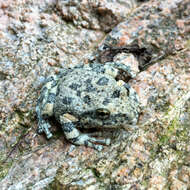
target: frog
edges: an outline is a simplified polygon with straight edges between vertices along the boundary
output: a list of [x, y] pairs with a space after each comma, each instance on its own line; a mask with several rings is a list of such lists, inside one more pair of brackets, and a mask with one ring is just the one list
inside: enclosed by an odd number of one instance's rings
[[63, 68], [59, 73], [48, 76], [41, 90], [40, 95], [37, 101], [36, 109], [38, 124], [37, 133], [45, 133], [48, 140], [53, 136], [50, 130], [51, 126], [48, 118], [54, 116], [59, 123], [67, 140], [74, 145], [82, 145], [93, 148], [99, 151], [101, 151], [105, 145], [111, 145], [111, 138], [98, 138], [99, 135], [94, 135], [93, 133], [81, 132], [81, 129], [86, 129], [95, 128], [100, 129], [104, 134], [103, 130], [108, 128], [115, 129], [119, 129], [127, 125], [136, 125], [139, 115], [139, 98], [136, 92], [129, 83], [121, 79], [120, 75], [124, 73], [126, 74], [129, 68], [124, 65], [119, 65], [112, 62], [108, 62], [104, 64], [96, 63], [80, 64], [72, 68]]

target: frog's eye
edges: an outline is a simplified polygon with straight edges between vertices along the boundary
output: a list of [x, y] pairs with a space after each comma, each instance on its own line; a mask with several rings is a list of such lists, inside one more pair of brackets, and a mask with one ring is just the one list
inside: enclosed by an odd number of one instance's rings
[[110, 114], [110, 111], [108, 109], [102, 108], [100, 108], [96, 110], [96, 114], [98, 118], [102, 119], [106, 119], [109, 118]]

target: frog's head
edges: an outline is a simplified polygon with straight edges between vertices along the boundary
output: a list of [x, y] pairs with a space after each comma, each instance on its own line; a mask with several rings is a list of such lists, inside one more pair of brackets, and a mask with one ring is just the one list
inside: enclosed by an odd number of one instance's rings
[[128, 124], [136, 124], [138, 119], [139, 111], [139, 105], [136, 93], [135, 94], [133, 90], [133, 94], [123, 87], [118, 87], [116, 88], [118, 89], [114, 90], [109, 89], [109, 90], [105, 89], [99, 93], [93, 94], [95, 95], [90, 95], [89, 98], [91, 100], [91, 104], [89, 104], [85, 110], [81, 115], [80, 120], [84, 127], [86, 126], [96, 127], [115, 128], [120, 126], [124, 126]]
[[100, 127], [111, 128], [115, 128], [120, 126], [124, 126], [128, 124], [136, 124], [138, 119], [138, 114], [137, 110], [133, 110], [125, 112], [120, 112], [122, 111], [117, 112], [113, 112], [106, 108], [99, 108], [97, 109], [92, 111], [88, 111], [83, 113], [81, 118], [80, 119], [81, 124], [83, 124], [84, 128], [86, 124], [86, 127], [92, 126], [90, 127]]

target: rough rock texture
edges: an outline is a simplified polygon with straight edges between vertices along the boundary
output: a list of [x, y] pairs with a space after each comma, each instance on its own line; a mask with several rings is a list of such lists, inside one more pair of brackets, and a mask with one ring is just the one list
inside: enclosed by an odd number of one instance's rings
[[[80, 19], [76, 19], [74, 14], [66, 13], [70, 18], [71, 24], [61, 13], [60, 0], [0, 0], [0, 145], [0, 186], [2, 190], [35, 189], [113, 189], [186, 190], [190, 189], [190, 147], [189, 143], [190, 137], [190, 70], [190, 0], [164, 0], [138, 1], [138, 7], [134, 7], [124, 16], [125, 20], [120, 23], [109, 33], [105, 35], [104, 31], [111, 30], [113, 26], [122, 20], [123, 9], [119, 12], [113, 12], [117, 6], [125, 7], [122, 1], [103, 1], [103, 9], [107, 10], [106, 6], [116, 2], [116, 6], [108, 12], [108, 17], [113, 14], [113, 23], [107, 18], [107, 14], [102, 14], [102, 20], [109, 20], [106, 24], [97, 18], [97, 6], [95, 13], [89, 3], [97, 1], [84, 1], [80, 4], [76, 1], [65, 1], [74, 3], [74, 7], [79, 11]], [[82, 62], [95, 61], [99, 60], [103, 63], [110, 60], [123, 61], [127, 53], [132, 53], [131, 62], [135, 62], [134, 73], [129, 82], [139, 94], [142, 110], [138, 125], [121, 130], [112, 134], [112, 145], [104, 148], [102, 152], [98, 152], [92, 149], [81, 146], [77, 147], [67, 142], [57, 124], [53, 119], [54, 138], [48, 141], [45, 137], [36, 134], [37, 124], [35, 114], [35, 106], [39, 91], [45, 77], [52, 73], [56, 73], [63, 67], [76, 65]], [[80, 15], [85, 12], [81, 11], [86, 6], [90, 6], [88, 13], [91, 17], [88, 21]], [[93, 27], [93, 17], [97, 23], [97, 28]], [[61, 5], [66, 6], [66, 10], [70, 10], [71, 4]], [[104, 132], [109, 136], [109, 131]], [[87, 25], [83, 25], [83, 20]], [[78, 29], [79, 24], [82, 28]]]
[[175, 53], [175, 52], [184, 48], [184, 44], [182, 42], [185, 34], [189, 33], [189, 28], [190, 22], [189, 18], [190, 12], [190, 6], [189, 1], [177, 1], [179, 0], [171, 1], [167, 0], [167, 1], [161, 0], [163, 1], [158, 1], [148, 2], [137, 8], [130, 16], [127, 20], [117, 25], [106, 37], [102, 44], [99, 48], [101, 56], [101, 58], [98, 53], [98, 58], [101, 62], [105, 62], [113, 60], [113, 56], [119, 52], [131, 52], [138, 58], [139, 62], [139, 66], [141, 70], [145, 69], [149, 65], [156, 62], [157, 60], [162, 59], [167, 56]]
[[61, 11], [62, 18], [68, 21], [72, 21], [77, 27], [81, 26], [81, 27], [94, 29], [96, 30], [109, 31], [120, 22], [126, 18], [133, 9], [137, 7], [138, 4], [136, 0], [127, 0], [129, 1], [122, 0], [118, 1], [114, 0], [98, 0], [94, 1], [88, 0], [57, 0], [57, 9]]

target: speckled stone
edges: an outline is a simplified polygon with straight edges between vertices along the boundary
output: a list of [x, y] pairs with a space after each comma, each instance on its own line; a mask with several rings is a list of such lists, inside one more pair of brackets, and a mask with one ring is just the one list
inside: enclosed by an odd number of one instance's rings
[[122, 1], [118, 2], [113, 0], [98, 0], [94, 1], [84, 0], [75, 0], [77, 1], [70, 0], [66, 1], [62, 0], [58, 0], [56, 6], [59, 11], [60, 11], [62, 16], [64, 20], [71, 21], [78, 27], [91, 28], [89, 29], [102, 30], [107, 32], [109, 31], [115, 26], [122, 21], [127, 18], [131, 11], [138, 6], [138, 2], [135, 0]]
[[184, 48], [183, 39], [185, 34], [188, 35], [189, 33], [189, 21], [188, 17], [190, 8], [189, 7], [189, 0], [181, 1], [176, 0], [172, 1], [170, 0], [166, 1], [160, 0], [146, 3], [134, 10], [126, 21], [122, 22], [115, 27], [106, 37], [99, 49], [101, 57], [99, 59], [103, 62], [105, 62], [113, 60], [114, 55], [120, 52], [127, 52], [132, 53], [138, 58], [139, 64], [139, 68], [143, 70], [157, 61], [175, 53], [177, 51]]

